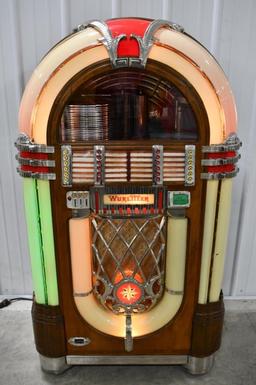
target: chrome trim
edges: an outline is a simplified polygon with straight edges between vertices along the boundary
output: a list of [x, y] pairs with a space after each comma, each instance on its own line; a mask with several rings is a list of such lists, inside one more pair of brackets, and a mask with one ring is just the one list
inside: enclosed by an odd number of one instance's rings
[[224, 143], [220, 144], [215, 144], [208, 146], [202, 146], [202, 152], [205, 153], [224, 152], [233, 151], [237, 151], [242, 145], [242, 143], [236, 134], [231, 134], [226, 140]]
[[108, 25], [103, 21], [99, 20], [95, 20], [90, 22], [87, 24], [87, 27], [91, 27], [97, 30], [103, 36], [99, 41], [107, 48], [112, 66], [116, 68], [117, 52], [117, 48], [119, 43], [122, 39], [126, 38], [126, 34], [122, 34], [113, 39], [113, 37], [110, 30], [109, 31]]
[[[94, 148], [94, 182], [95, 186], [104, 186], [105, 182], [105, 146], [101, 145], [95, 145]], [[98, 177], [98, 173], [100, 173], [100, 177]]]
[[195, 149], [196, 151], [195, 145], [185, 145], [185, 168], [184, 173], [185, 171], [184, 181], [184, 185], [187, 186], [194, 186], [195, 184]]
[[86, 297], [93, 293], [93, 289], [89, 290], [91, 291], [79, 293], [74, 293], [73, 296], [76, 297]]
[[25, 171], [21, 170], [18, 166], [17, 171], [21, 177], [28, 177], [36, 179], [45, 180], [56, 180], [56, 174], [54, 173], [44, 173], [28, 171]]
[[202, 146], [202, 152], [205, 153], [223, 152], [233, 151], [237, 151], [241, 146], [241, 142], [236, 144], [230, 145], [220, 144], [220, 145]]
[[237, 163], [241, 156], [239, 153], [237, 156], [228, 158], [224, 158], [210, 159], [202, 159], [201, 161], [201, 165], [204, 166], [215, 166], [224, 165], [233, 164]]
[[77, 336], [76, 337], [72, 337], [68, 339], [68, 343], [73, 346], [80, 347], [86, 346], [90, 344], [91, 342], [90, 338], [89, 337], [85, 337]]
[[73, 365], [167, 365], [171, 364], [176, 365], [184, 365], [188, 363], [188, 355], [125, 355], [127, 356], [119, 355], [111, 355], [100, 356], [94, 355], [90, 356], [72, 355], [68, 355], [66, 358], [68, 364]]
[[162, 185], [163, 183], [163, 145], [153, 145], [152, 148], [152, 171], [153, 185]]
[[132, 318], [130, 314], [127, 314], [126, 317], [126, 327], [125, 344], [125, 351], [127, 352], [131, 352], [133, 349], [133, 345], [132, 328]]
[[211, 355], [207, 357], [196, 357], [188, 356], [188, 362], [185, 366], [185, 367], [189, 373], [194, 375], [205, 374], [211, 369], [214, 363], [214, 354]]
[[121, 34], [114, 38], [108, 26], [104, 21], [98, 20], [91, 21], [85, 24], [79, 25], [73, 32], [78, 32], [88, 27], [91, 27], [97, 30], [103, 37], [99, 41], [105, 46], [108, 51], [111, 63], [113, 67], [145, 67], [147, 60], [148, 55], [151, 48], [155, 40], [153, 35], [161, 28], [168, 27], [176, 31], [180, 32], [184, 32], [184, 28], [178, 24], [165, 20], [159, 19], [151, 22], [147, 28], [143, 37], [139, 36], [135, 34], [131, 34], [129, 38], [135, 39], [138, 43], [140, 52], [139, 57], [117, 57], [117, 52], [118, 46], [120, 41], [127, 38], [127, 34]]
[[33, 159], [21, 157], [20, 155], [16, 154], [15, 159], [22, 165], [36, 166], [47, 167], [55, 167], [55, 160], [37, 159]]
[[170, 289], [167, 287], [165, 287], [165, 290], [168, 294], [173, 295], [183, 295], [184, 293], [184, 291], [179, 291]]
[[227, 178], [231, 178], [235, 177], [238, 173], [239, 172], [239, 168], [236, 167], [234, 171], [230, 172], [212, 173], [201, 173], [201, 179], [208, 180], [219, 180]]
[[31, 140], [27, 135], [22, 133], [22, 134], [19, 135], [15, 143], [16, 148], [20, 151], [40, 153], [53, 153], [56, 151], [55, 150], [54, 146], [49, 146], [42, 144], [37, 144], [32, 141]]
[[130, 35], [131, 38], [136, 40], [138, 43], [140, 49], [140, 53], [139, 58], [140, 66], [144, 68], [146, 65], [147, 60], [151, 47], [152, 47], [155, 40], [154, 35], [160, 28], [166, 27], [170, 27], [170, 28], [179, 32], [184, 32], [184, 28], [178, 24], [166, 20], [158, 19], [157, 20], [153, 20], [148, 26], [143, 37], [133, 34]]
[[61, 159], [62, 179], [62, 185], [66, 187], [68, 187], [72, 185], [72, 149], [71, 145], [62, 145], [61, 148]]
[[67, 208], [75, 210], [88, 209], [90, 208], [90, 196], [89, 191], [68, 191], [66, 194], [66, 202]]
[[70, 368], [70, 367], [67, 363], [66, 358], [65, 356], [54, 358], [47, 357], [40, 354], [39, 355], [40, 362], [41, 368], [42, 370], [48, 373], [56, 374], [60, 374]]

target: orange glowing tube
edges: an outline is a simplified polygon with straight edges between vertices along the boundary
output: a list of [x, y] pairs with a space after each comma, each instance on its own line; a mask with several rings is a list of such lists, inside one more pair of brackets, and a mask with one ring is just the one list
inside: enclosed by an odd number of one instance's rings
[[74, 294], [82, 296], [91, 291], [92, 287], [91, 262], [92, 258], [91, 258], [90, 219], [88, 218], [74, 218], [69, 221], [70, 242], [72, 253], [71, 264], [72, 262], [72, 270], [73, 286]]

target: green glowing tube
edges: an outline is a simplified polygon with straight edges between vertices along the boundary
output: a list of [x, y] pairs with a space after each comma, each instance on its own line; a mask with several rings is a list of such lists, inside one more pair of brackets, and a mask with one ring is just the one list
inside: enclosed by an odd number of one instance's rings
[[56, 266], [54, 244], [53, 232], [52, 217], [51, 205], [50, 188], [49, 181], [43, 180], [38, 180], [37, 183], [38, 193], [39, 207], [41, 226], [42, 241], [44, 258], [45, 273], [47, 290], [48, 305], [54, 306], [59, 304], [58, 293], [58, 286], [57, 281]]
[[47, 298], [45, 278], [41, 236], [38, 208], [37, 190], [36, 185], [36, 181], [30, 178], [23, 178], [23, 185], [24, 193], [25, 211], [28, 234], [28, 239], [31, 262], [32, 275], [35, 297], [36, 302], [40, 304], [47, 304]]

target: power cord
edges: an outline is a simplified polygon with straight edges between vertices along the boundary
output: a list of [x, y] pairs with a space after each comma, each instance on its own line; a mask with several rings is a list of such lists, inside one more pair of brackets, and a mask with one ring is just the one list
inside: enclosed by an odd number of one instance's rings
[[22, 297], [16, 297], [18, 298], [5, 299], [0, 302], [0, 309], [4, 308], [10, 305], [14, 302], [23, 300], [26, 301], [32, 301], [32, 298]]

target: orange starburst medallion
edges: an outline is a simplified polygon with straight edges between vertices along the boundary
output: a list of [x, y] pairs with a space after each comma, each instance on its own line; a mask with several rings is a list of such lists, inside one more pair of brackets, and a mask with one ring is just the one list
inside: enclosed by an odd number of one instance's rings
[[132, 305], [138, 302], [141, 298], [143, 294], [143, 291], [140, 285], [133, 281], [124, 281], [119, 284], [116, 290], [116, 296], [120, 303], [124, 304], [125, 305]]

